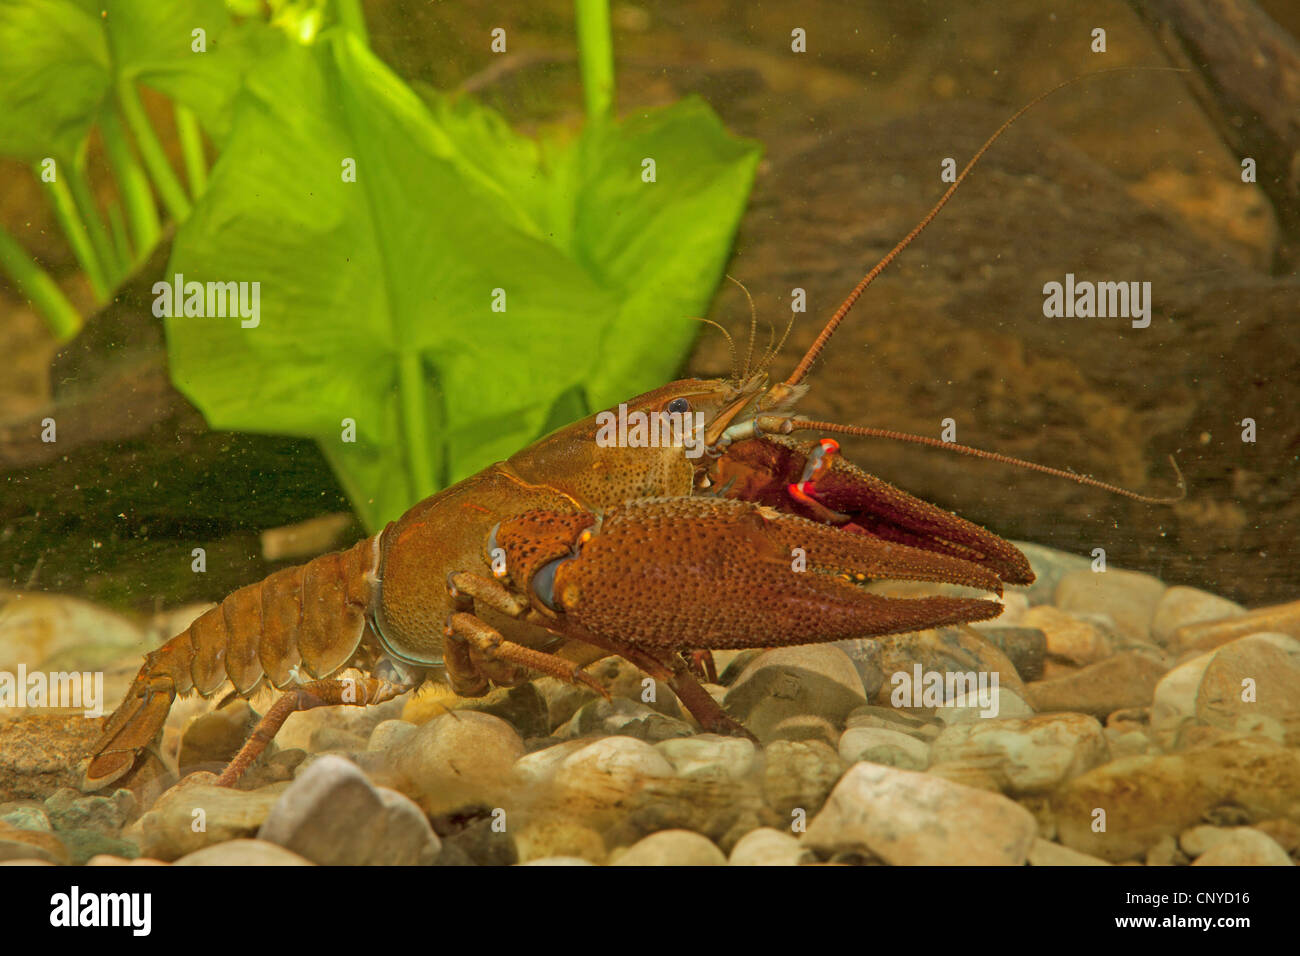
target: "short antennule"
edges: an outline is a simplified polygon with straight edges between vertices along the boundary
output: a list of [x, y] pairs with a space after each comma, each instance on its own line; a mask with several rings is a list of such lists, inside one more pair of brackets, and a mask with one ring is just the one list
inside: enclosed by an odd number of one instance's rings
[[901, 240], [868, 272], [837, 309], [786, 381], [788, 385], [797, 385], [806, 377], [815, 361], [856, 301], [881, 272], [913, 241], [917, 238], [944, 207], [980, 159], [1014, 122], [1033, 107], [1059, 90], [1085, 79], [1110, 73], [1155, 71], [1164, 72], [1189, 72], [1185, 69], [1173, 67], [1122, 67], [1083, 74], [1061, 83], [1035, 97], [1018, 110], [993, 132], [967, 163], [936, 203], [908, 234]]
[[1149, 496], [1084, 475], [969, 446], [946, 442], [931, 437], [883, 429], [796, 418], [783, 420], [789, 423], [788, 427], [780, 426], [775, 420], [769, 424], [769, 430], [784, 433], [803, 430], [812, 430], [886, 439], [934, 447], [955, 453], [997, 462], [1069, 480], [1079, 484], [1097, 488], [1133, 500], [1150, 504], [1174, 504], [1185, 499], [1187, 494], [1187, 483], [1173, 455], [1168, 458], [1174, 471], [1179, 492], [1176, 496]]

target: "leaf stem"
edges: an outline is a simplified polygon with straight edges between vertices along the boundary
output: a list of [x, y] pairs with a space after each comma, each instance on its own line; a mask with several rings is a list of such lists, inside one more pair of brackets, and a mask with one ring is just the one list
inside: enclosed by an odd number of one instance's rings
[[207, 168], [202, 135], [197, 119], [193, 111], [180, 103], [176, 103], [174, 109], [175, 120], [191, 195], [196, 199], [204, 192], [207, 182]]
[[575, 0], [575, 14], [578, 39], [580, 69], [583, 86], [585, 108], [589, 120], [604, 118], [612, 112], [614, 93], [614, 63], [608, 0]]
[[422, 367], [422, 358], [418, 352], [406, 351], [399, 355], [399, 394], [409, 479], [411, 483], [412, 501], [418, 501], [432, 494], [436, 489], [433, 470], [434, 456], [429, 440], [427, 413], [427, 387]]
[[188, 218], [191, 207], [179, 180], [171, 166], [154, 129], [150, 123], [138, 90], [132, 81], [124, 78], [117, 83], [117, 99], [127, 126], [134, 137], [143, 162], [164, 204], [175, 221], [179, 223]]
[[[56, 166], [55, 180], [46, 184], [49, 189], [56, 218], [78, 262], [88, 277], [97, 302], [105, 302], [108, 296], [108, 287], [103, 267], [89, 238], [85, 225], [80, 216], [68, 185]], [[39, 165], [35, 171], [39, 180], [41, 174]], [[71, 164], [60, 164], [71, 169]]]
[[82, 326], [82, 318], [48, 273], [33, 260], [22, 247], [4, 228], [0, 226], [0, 266], [43, 318], [54, 335], [61, 341], [66, 341], [75, 336]]
[[335, 0], [336, 17], [340, 25], [356, 36], [364, 45], [369, 46], [368, 32], [362, 7], [360, 0]]
[[79, 216], [86, 226], [89, 239], [103, 270], [110, 292], [115, 288], [123, 272], [112, 245], [96, 202], [83, 163], [77, 163], [68, 177], [68, 185]]
[[161, 232], [161, 227], [156, 203], [146, 175], [132, 150], [117, 111], [110, 106], [101, 111], [100, 130], [110, 164], [113, 169], [122, 198], [134, 246], [134, 265], [146, 258], [157, 243]]

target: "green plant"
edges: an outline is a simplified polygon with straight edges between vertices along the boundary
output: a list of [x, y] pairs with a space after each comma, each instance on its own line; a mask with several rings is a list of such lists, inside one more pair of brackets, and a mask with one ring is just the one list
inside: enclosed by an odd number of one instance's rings
[[[172, 378], [214, 427], [317, 438], [366, 525], [376, 529], [422, 497], [518, 449], [546, 431], [668, 379], [680, 362], [720, 276], [757, 164], [757, 147], [728, 135], [709, 108], [695, 98], [616, 122], [612, 117], [612, 64], [607, 12], [579, 0], [584, 78], [599, 84], [581, 132], [560, 130], [536, 140], [515, 133], [499, 115], [463, 97], [419, 96], [369, 51], [353, 11], [301, 44], [281, 30], [230, 28], [226, 65], [240, 92], [220, 102], [202, 76], [174, 84], [220, 151], [190, 210], [171, 209], [178, 225], [167, 274], [192, 282], [259, 282], [261, 316], [253, 329], [234, 318], [186, 317], [180, 306], [165, 320]], [[341, 441], [345, 419], [354, 423], [356, 441]]]

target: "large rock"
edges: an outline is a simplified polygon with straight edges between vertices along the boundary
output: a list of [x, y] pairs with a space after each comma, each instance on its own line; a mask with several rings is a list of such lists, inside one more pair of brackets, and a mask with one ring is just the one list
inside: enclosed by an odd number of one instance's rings
[[1054, 679], [1035, 682], [1027, 686], [1027, 697], [1036, 712], [1080, 712], [1102, 719], [1113, 711], [1145, 706], [1151, 703], [1158, 682], [1166, 671], [1165, 665], [1153, 655], [1139, 651], [1127, 651], [1086, 667], [1075, 673]]
[[1051, 810], [1060, 842], [1074, 849], [1115, 862], [1139, 859], [1164, 836], [1173, 836], [1198, 823], [1218, 807], [1229, 807], [1246, 822], [1296, 814], [1296, 794], [1300, 793], [1300, 751], [1283, 748], [1265, 739], [1233, 737], [1208, 746], [1171, 755], [1130, 757], [1105, 764], [1067, 782], [1051, 797]]
[[1264, 633], [1241, 638], [1184, 663], [1164, 677], [1156, 689], [1152, 712], [1152, 730], [1166, 747], [1170, 746], [1189, 722], [1235, 732], [1269, 736], [1289, 746], [1300, 746], [1300, 641], [1283, 634]]
[[429, 865], [437, 858], [440, 848], [439, 840], [418, 806], [405, 796], [389, 789], [375, 788], [354, 764], [340, 757], [326, 755], [317, 760], [286, 789], [267, 816], [258, 833], [258, 838], [284, 847], [320, 865]]
[[893, 865], [1023, 865], [1037, 836], [1037, 826], [1032, 813], [1003, 796], [967, 787], [933, 776], [861, 762], [850, 769], [833, 790], [824, 808], [812, 821], [802, 842], [824, 854], [864, 853]]

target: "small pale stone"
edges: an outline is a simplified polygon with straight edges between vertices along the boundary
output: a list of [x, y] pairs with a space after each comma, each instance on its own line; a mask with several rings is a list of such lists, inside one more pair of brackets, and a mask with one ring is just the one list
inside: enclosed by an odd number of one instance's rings
[[733, 866], [796, 866], [812, 860], [812, 853], [792, 834], [767, 827], [763, 827], [751, 831], [742, 837], [733, 847], [728, 863]]
[[143, 857], [133, 859], [109, 854], [99, 854], [89, 859], [85, 865], [90, 866], [163, 866], [167, 865], [164, 861]]
[[841, 758], [849, 764], [866, 761], [912, 770], [923, 770], [929, 762], [929, 745], [925, 742], [898, 730], [861, 726], [848, 728], [839, 738], [838, 751]]
[[1036, 839], [1028, 855], [1028, 863], [1032, 866], [1110, 866], [1109, 862], [1043, 839]]
[[557, 856], [527, 861], [516, 865], [525, 866], [591, 866], [596, 865], [585, 859], [576, 857], [569, 857]]
[[431, 815], [447, 813], [464, 806], [482, 804], [498, 806], [504, 797], [513, 765], [524, 753], [523, 741], [511, 726], [496, 716], [465, 710], [438, 717], [420, 726], [393, 754], [392, 765], [401, 784], [398, 788], [413, 798]]
[[873, 641], [878, 651], [883, 680], [871, 703], [884, 707], [931, 707], [934, 694], [939, 688], [936, 681], [942, 684], [943, 697], [949, 696], [950, 685], [954, 694], [981, 681], [990, 687], [995, 673], [1000, 688], [1019, 695], [1024, 693], [1024, 684], [1011, 660], [994, 644], [966, 625], [880, 637]]
[[691, 724], [684, 720], [666, 716], [648, 705], [625, 698], [604, 699], [598, 698], [583, 705], [570, 720], [556, 729], [554, 736], [563, 739], [573, 739], [601, 734], [627, 736], [652, 742], [690, 736], [694, 732]]
[[1096, 719], [1082, 714], [1050, 714], [1026, 718], [1008, 718], [955, 725], [944, 731], [931, 748], [930, 771], [947, 779], [974, 785], [990, 779], [1001, 791], [1014, 795], [1044, 793], [1109, 759], [1109, 752], [1103, 729]]
[[826, 855], [849, 851], [864, 851], [892, 865], [1023, 865], [1037, 836], [1037, 825], [1031, 812], [1000, 795], [966, 787], [934, 776], [860, 762], [848, 771], [833, 790], [823, 810], [812, 820], [802, 842]]
[[1085, 666], [1109, 657], [1113, 649], [1105, 633], [1091, 623], [1050, 605], [1042, 605], [1028, 610], [1023, 619], [1026, 626], [1037, 628], [1044, 633], [1046, 642], [1046, 653], [1054, 658], [1076, 666]]
[[764, 751], [763, 788], [767, 802], [783, 820], [789, 820], [793, 811], [800, 810], [809, 818], [822, 808], [827, 796], [847, 765], [833, 748], [821, 741], [775, 741], [767, 746]]
[[182, 734], [179, 765], [182, 770], [201, 769], [220, 771], [240, 749], [256, 725], [258, 718], [247, 700], [236, 699], [225, 707], [196, 715], [189, 722]]
[[1166, 589], [1163, 582], [1151, 575], [1126, 570], [1110, 569], [1101, 573], [1090, 570], [1073, 572], [1062, 578], [1056, 589], [1055, 604], [1061, 610], [1078, 613], [1106, 613], [1112, 618], [1122, 635], [1134, 640], [1149, 641], [1151, 637], [1150, 627], [1155, 611]]
[[582, 750], [591, 744], [590, 738], [565, 741], [525, 755], [516, 761], [512, 770], [513, 777], [522, 787], [536, 789], [549, 785], [570, 755]]
[[1166, 834], [1147, 850], [1145, 860], [1146, 866], [1179, 866], [1188, 864], [1189, 859], [1180, 849], [1178, 843], [1172, 835]]
[[704, 866], [725, 865], [728, 861], [719, 848], [704, 836], [689, 830], [665, 830], [647, 836], [613, 859], [612, 866]]
[[586, 818], [591, 825], [599, 827], [626, 817], [629, 804], [635, 804], [651, 782], [675, 778], [672, 764], [650, 744], [632, 737], [614, 736], [588, 743], [565, 758], [553, 777], [552, 788], [559, 805]]
[[311, 862], [292, 852], [275, 844], [255, 839], [238, 839], [209, 846], [186, 855], [175, 861], [176, 866], [312, 866]]
[[1168, 645], [1176, 630], [1186, 625], [1237, 617], [1246, 612], [1240, 604], [1214, 594], [1195, 588], [1183, 586], [1172, 586], [1165, 592], [1155, 610], [1151, 624], [1152, 638], [1161, 645]]
[[428, 865], [436, 859], [441, 844], [417, 804], [398, 792], [374, 787], [354, 763], [328, 754], [317, 760], [284, 791], [257, 833], [259, 839], [280, 845], [315, 863], [326, 865]]
[[749, 739], [711, 734], [704, 734], [686, 738], [667, 740], [656, 744], [655, 748], [671, 762], [678, 775], [688, 778], [708, 778], [719, 776], [736, 780], [743, 779], [754, 768], [756, 759], [756, 748]]
[[169, 861], [213, 844], [254, 835], [287, 784], [278, 784], [255, 791], [244, 791], [213, 786], [209, 783], [196, 782], [191, 784], [178, 784], [162, 795], [141, 821], [141, 849], [144, 856]]
[[[1199, 854], [1193, 853], [1184, 840], [1184, 848], [1194, 858], [1192, 866], [1293, 866], [1294, 864], [1284, 849], [1271, 838], [1258, 830], [1248, 827], [1237, 827], [1222, 831], [1208, 842], [1208, 846]], [[1201, 842], [1195, 838], [1189, 842], [1194, 844]]]
[[936, 714], [947, 726], [1002, 717], [1031, 717], [1036, 712], [1016, 691], [1001, 687], [994, 690], [990, 687], [986, 693], [977, 692], [970, 695], [959, 696], [950, 704], [937, 709]]
[[1089, 558], [1069, 552], [1062, 551], [1032, 542], [1011, 541], [1028, 559], [1035, 576], [1033, 584], [1025, 587], [1017, 586], [1013, 590], [1025, 594], [1032, 606], [1051, 603], [1058, 583], [1066, 575], [1075, 571], [1088, 569], [1091, 565]]

